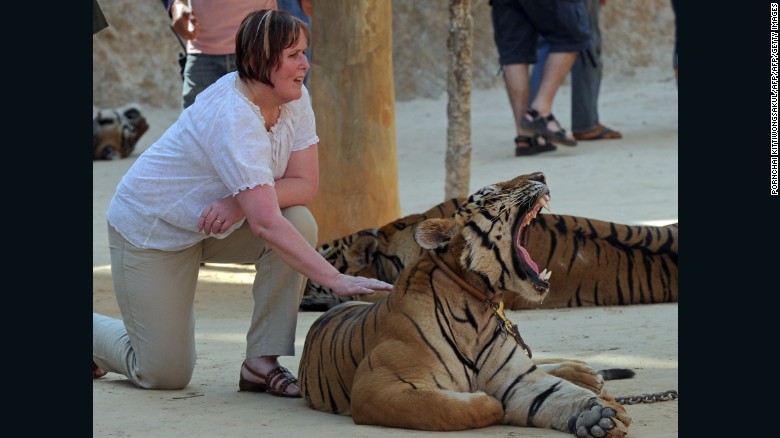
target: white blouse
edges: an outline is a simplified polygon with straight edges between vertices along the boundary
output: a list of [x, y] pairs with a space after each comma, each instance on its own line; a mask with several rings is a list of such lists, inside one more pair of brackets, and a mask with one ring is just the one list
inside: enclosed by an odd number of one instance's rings
[[[319, 142], [315, 127], [315, 119], [308, 92], [304, 86], [302, 98], [282, 106], [280, 118], [268, 133], [265, 129], [260, 110], [238, 90], [238, 74], [234, 72], [224, 76], [198, 95], [193, 105], [184, 110], [177, 121], [153, 144], [141, 154], [119, 183], [107, 211], [107, 220], [130, 243], [143, 249], [178, 250], [188, 247], [210, 236], [197, 231], [199, 219], [204, 209], [215, 200], [236, 195], [242, 190], [261, 185], [273, 186], [284, 175], [291, 154]], [[242, 225], [243, 219], [224, 233], [212, 237], [223, 238]]]

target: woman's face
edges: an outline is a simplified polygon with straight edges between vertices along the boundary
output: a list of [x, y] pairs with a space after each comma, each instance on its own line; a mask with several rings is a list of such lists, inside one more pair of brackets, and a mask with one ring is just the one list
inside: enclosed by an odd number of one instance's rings
[[307, 47], [307, 41], [302, 31], [297, 44], [290, 48], [284, 49], [279, 66], [271, 72], [270, 79], [274, 86], [273, 90], [280, 100], [287, 102], [299, 99], [302, 94], [303, 81], [306, 74], [310, 67], [308, 60], [305, 55], [305, 51]]

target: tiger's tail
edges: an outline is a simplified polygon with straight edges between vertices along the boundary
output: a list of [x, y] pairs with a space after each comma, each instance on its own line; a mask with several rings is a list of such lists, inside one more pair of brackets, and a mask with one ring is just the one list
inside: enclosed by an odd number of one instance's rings
[[612, 368], [610, 369], [604, 369], [598, 370], [598, 374], [602, 376], [604, 380], [613, 380], [626, 379], [631, 378], [635, 376], [635, 372], [633, 370], [625, 368]]

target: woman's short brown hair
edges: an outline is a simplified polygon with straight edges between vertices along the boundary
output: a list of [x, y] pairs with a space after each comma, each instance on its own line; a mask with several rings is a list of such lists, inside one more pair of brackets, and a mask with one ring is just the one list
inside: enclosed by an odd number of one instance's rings
[[310, 41], [310, 34], [308, 28], [304, 22], [283, 10], [260, 10], [249, 13], [243, 20], [236, 34], [236, 64], [239, 77], [244, 80], [255, 80], [270, 86], [275, 87], [270, 79], [270, 73], [280, 65], [283, 50], [294, 46], [298, 43], [302, 30], [307, 41]]

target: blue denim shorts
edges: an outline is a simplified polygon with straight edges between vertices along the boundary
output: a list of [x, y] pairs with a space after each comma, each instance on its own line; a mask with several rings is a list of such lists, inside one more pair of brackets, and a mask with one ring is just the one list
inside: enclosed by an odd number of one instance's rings
[[542, 35], [550, 44], [550, 52], [578, 52], [590, 47], [591, 40], [586, 8], [583, 0], [491, 0], [491, 14], [494, 31], [494, 38], [499, 54], [500, 65], [519, 64], [531, 64], [536, 62], [536, 48], [538, 36]]

